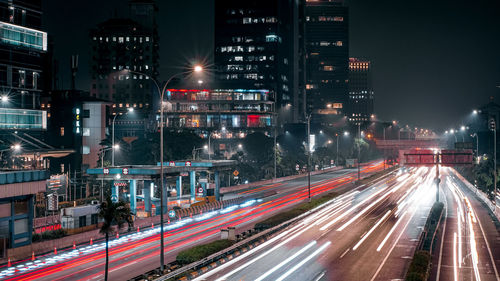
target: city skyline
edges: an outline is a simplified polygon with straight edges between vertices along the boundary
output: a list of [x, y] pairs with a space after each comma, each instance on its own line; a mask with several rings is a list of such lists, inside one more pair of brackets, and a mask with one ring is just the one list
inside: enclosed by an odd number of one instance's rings
[[[444, 130], [472, 106], [477, 106], [488, 102], [490, 95], [499, 100], [500, 89], [494, 87], [500, 84], [500, 68], [493, 63], [481, 64], [485, 61], [500, 61], [500, 53], [495, 51], [500, 46], [500, 40], [495, 34], [495, 26], [500, 25], [499, 4], [481, 0], [470, 8], [467, 4], [448, 1], [436, 3], [432, 1], [401, 3], [394, 1], [385, 1], [374, 3], [362, 1], [349, 1], [350, 19], [350, 57], [368, 58], [373, 64], [373, 86], [375, 93], [375, 111], [380, 119], [389, 120], [396, 119], [415, 126]], [[163, 44], [160, 50], [160, 78], [164, 79], [189, 59], [204, 58], [213, 61], [214, 5], [213, 1], [159, 2], [159, 24], [160, 44], [170, 38], [177, 38], [175, 45]], [[65, 85], [69, 87], [69, 70], [65, 71], [70, 59], [71, 54], [78, 53], [81, 58], [77, 81], [78, 89], [88, 90], [91, 85], [88, 70], [84, 65], [88, 60], [88, 31], [98, 23], [112, 16], [116, 12], [123, 17], [128, 16], [126, 1], [113, 0], [103, 3], [95, 1], [92, 6], [85, 3], [61, 7], [63, 12], [53, 15], [49, 9], [62, 5], [63, 1], [53, 1], [44, 4], [44, 25], [51, 36], [55, 37], [55, 51], [62, 71]], [[65, 40], [65, 34], [76, 28], [75, 32], [71, 40]], [[416, 111], [417, 107], [428, 109], [424, 117]], [[67, 26], [58, 23], [65, 20], [71, 22]], [[99, 11], [93, 11], [94, 6], [100, 6]], [[70, 24], [82, 20], [83, 24]], [[436, 77], [443, 73], [442, 81]], [[73, 15], [74, 10], [82, 11]], [[186, 27], [181, 32], [179, 26]], [[87, 16], [92, 12], [92, 17]]]

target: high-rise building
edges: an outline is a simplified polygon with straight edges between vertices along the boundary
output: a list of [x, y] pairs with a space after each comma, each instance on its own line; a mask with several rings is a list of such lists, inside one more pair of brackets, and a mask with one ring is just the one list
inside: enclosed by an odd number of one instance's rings
[[305, 18], [305, 22], [304, 35], [305, 39], [304, 46], [306, 56], [305, 69], [305, 112], [319, 118], [316, 122], [328, 123], [329, 117], [338, 116], [345, 113], [345, 106], [347, 101], [348, 91], [348, 63], [349, 59], [348, 14], [348, 7], [344, 6], [343, 1], [320, 0], [316, 1], [306, 1], [304, 14]]
[[91, 58], [91, 76], [92, 80], [91, 95], [97, 98], [112, 101], [114, 112], [125, 112], [127, 108], [132, 107], [139, 111], [150, 111], [153, 106], [153, 94], [157, 91], [149, 77], [157, 79], [159, 62], [158, 47], [158, 35], [156, 21], [157, 8], [154, 1], [147, 1], [131, 0], [130, 5], [130, 18], [113, 18], [103, 22], [90, 32]]
[[272, 98], [275, 102], [275, 109], [278, 114], [279, 122], [295, 122], [298, 115], [298, 84], [297, 80], [298, 68], [298, 23], [298, 1], [257, 0], [249, 1], [215, 0], [215, 64], [217, 68], [217, 77], [215, 87], [220, 88], [245, 89], [268, 89]]
[[371, 61], [355, 58], [349, 58], [349, 100], [347, 106], [347, 114], [349, 121], [355, 124], [369, 122], [371, 117], [374, 112], [374, 94], [371, 81]]
[[[28, 134], [42, 140], [42, 134], [47, 128], [47, 112], [40, 109], [40, 97], [44, 89], [44, 84], [42, 80], [45, 58], [48, 48], [47, 32], [42, 31], [42, 13], [40, 0], [13, 0], [9, 1], [0, 1], [0, 141], [0, 150], [7, 151], [14, 144], [20, 145], [21, 140]], [[7, 160], [5, 152], [0, 160]], [[27, 148], [23, 147], [23, 152]]]

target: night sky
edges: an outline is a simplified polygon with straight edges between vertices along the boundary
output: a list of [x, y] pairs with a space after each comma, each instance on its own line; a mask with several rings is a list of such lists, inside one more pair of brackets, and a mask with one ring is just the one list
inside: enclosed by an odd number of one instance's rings
[[[459, 125], [460, 120], [474, 108], [487, 102], [491, 95], [500, 102], [500, 69], [500, 1], [491, 0], [457, 1], [428, 0], [414, 1], [379, 0], [374, 1], [350, 0], [349, 4], [350, 10], [350, 56], [366, 57], [372, 61], [375, 96], [375, 111], [379, 119], [388, 120], [396, 119], [414, 126], [441, 129]], [[88, 63], [89, 59], [88, 30], [115, 14], [125, 18], [128, 14], [128, 0], [97, 0], [76, 1], [51, 0], [44, 2], [44, 28], [54, 40], [56, 58], [60, 61], [61, 77], [65, 88], [69, 87], [69, 61], [71, 54], [80, 54], [80, 65], [77, 81], [77, 88], [87, 91], [90, 87]], [[197, 0], [167, 1], [159, 1], [160, 69], [161, 79], [165, 79], [180, 66], [193, 59], [210, 59], [213, 54], [213, 44], [214, 0]]]

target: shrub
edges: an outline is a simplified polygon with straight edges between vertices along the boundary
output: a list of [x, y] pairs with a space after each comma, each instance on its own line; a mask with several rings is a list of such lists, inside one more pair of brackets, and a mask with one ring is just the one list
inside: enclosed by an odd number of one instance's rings
[[416, 281], [423, 280], [421, 281], [427, 280], [428, 269], [429, 269], [431, 258], [430, 253], [426, 251], [420, 251], [416, 252], [411, 263], [405, 279], [407, 281]]
[[177, 255], [176, 259], [179, 264], [183, 265], [193, 263], [229, 247], [236, 242], [229, 240], [218, 240], [213, 242], [206, 244], [196, 246], [187, 250], [182, 251]]
[[46, 231], [39, 234], [33, 234], [32, 238], [32, 242], [37, 242], [47, 240], [57, 239], [68, 235], [64, 229], [58, 229], [56, 230], [50, 231]]

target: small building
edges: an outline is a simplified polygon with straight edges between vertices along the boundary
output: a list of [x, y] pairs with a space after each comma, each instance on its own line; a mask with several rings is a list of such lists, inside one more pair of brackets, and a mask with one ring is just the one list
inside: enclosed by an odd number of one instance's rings
[[98, 215], [99, 209], [97, 204], [89, 205], [66, 208], [61, 209], [61, 223], [63, 229], [71, 229], [80, 228], [92, 225], [96, 225], [98, 222]]
[[20, 170], [18, 171], [4, 171], [0, 172], [0, 258], [6, 256], [6, 249], [13, 248], [31, 244], [33, 228], [34, 206], [34, 196], [39, 192], [45, 192], [46, 188], [46, 179], [50, 177], [47, 170]]

